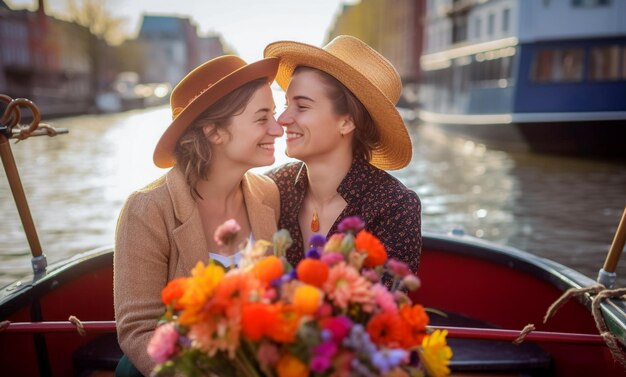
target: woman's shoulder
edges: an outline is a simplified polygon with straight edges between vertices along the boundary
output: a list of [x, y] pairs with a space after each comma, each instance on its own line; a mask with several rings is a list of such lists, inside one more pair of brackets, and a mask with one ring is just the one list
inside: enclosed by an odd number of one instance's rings
[[269, 177], [275, 182], [279, 185], [285, 182], [293, 182], [301, 171], [303, 166], [303, 162], [290, 162], [284, 164], [269, 171], [264, 174]]
[[276, 183], [269, 177], [265, 175], [251, 172], [247, 172], [244, 176], [244, 180], [248, 189], [254, 192], [263, 193], [270, 191], [270, 192], [277, 191]]
[[372, 179], [375, 188], [373, 192], [378, 195], [382, 195], [392, 201], [399, 201], [407, 203], [414, 203], [419, 206], [420, 200], [416, 192], [415, 192], [409, 188], [396, 177], [384, 170], [382, 170], [372, 166], [373, 167], [372, 174], [374, 179]]
[[144, 210], [149, 206], [157, 206], [161, 203], [169, 202], [169, 194], [167, 189], [166, 178], [167, 175], [164, 175], [131, 193], [126, 200], [124, 207], [128, 209], [132, 208], [138, 210]]

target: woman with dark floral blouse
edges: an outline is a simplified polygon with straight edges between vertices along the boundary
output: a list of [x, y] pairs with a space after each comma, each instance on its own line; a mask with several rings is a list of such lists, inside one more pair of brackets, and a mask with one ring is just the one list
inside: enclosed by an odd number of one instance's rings
[[403, 168], [411, 161], [412, 145], [406, 128], [395, 106], [402, 90], [399, 74], [387, 60], [366, 44], [354, 37], [339, 36], [322, 48], [296, 42], [283, 41], [270, 44], [265, 48], [265, 57], [278, 57], [280, 61], [277, 82], [286, 92], [287, 107], [277, 121], [287, 130], [287, 155], [303, 161], [284, 165], [267, 173], [278, 184], [281, 200], [281, 212], [279, 226], [288, 230], [295, 241], [286, 256], [293, 266], [304, 257], [311, 235], [318, 233], [329, 235], [336, 233], [339, 222], [347, 216], [358, 216], [366, 223], [365, 228], [379, 238], [386, 247], [389, 256], [406, 262], [413, 272], [417, 271], [421, 246], [421, 206], [418, 196], [382, 169], [391, 170]]

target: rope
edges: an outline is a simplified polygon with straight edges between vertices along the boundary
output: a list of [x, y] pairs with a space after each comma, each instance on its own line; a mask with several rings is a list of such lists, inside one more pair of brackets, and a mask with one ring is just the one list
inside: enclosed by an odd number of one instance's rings
[[29, 127], [20, 127], [19, 133], [12, 138], [17, 139], [16, 142], [17, 143], [30, 137], [35, 131], [39, 131], [39, 132], [43, 131], [47, 136], [52, 137], [57, 136], [58, 132], [55, 128], [47, 124], [40, 123], [37, 128], [33, 130]]
[[616, 338], [609, 330], [603, 317], [600, 309], [600, 305], [603, 300], [610, 298], [617, 298], [626, 294], [626, 288], [620, 288], [611, 290], [606, 289], [598, 293], [594, 298], [592, 302], [592, 313], [598, 329], [601, 335], [607, 344], [614, 358], [626, 369], [626, 356], [623, 349], [619, 344]]
[[592, 294], [597, 294], [606, 289], [603, 285], [594, 285], [594, 286], [583, 288], [570, 288], [558, 299], [549, 307], [543, 320], [544, 324], [563, 306], [570, 298], [580, 296], [587, 293]]
[[520, 334], [512, 343], [516, 345], [518, 345], [525, 341], [526, 336], [536, 329], [534, 325], [535, 324], [529, 324], [524, 327], [524, 328], [520, 333]]
[[1, 322], [0, 323], [0, 331], [3, 331], [9, 327], [10, 323], [10, 321], [6, 320]]
[[605, 342], [615, 360], [618, 361], [626, 370], [626, 355], [623, 348], [620, 344], [617, 339], [609, 330], [600, 309], [600, 305], [605, 299], [614, 298], [618, 298], [626, 295], [626, 288], [612, 289], [607, 289], [602, 285], [595, 285], [587, 288], [572, 288], [568, 290], [550, 306], [544, 318], [544, 323], [555, 314], [564, 303], [572, 297], [581, 296], [588, 293], [595, 296], [592, 301], [592, 314], [597, 328], [601, 336]]
[[78, 318], [73, 315], [71, 315], [68, 320], [71, 323], [75, 326], [76, 326], [78, 332], [81, 336], [85, 336], [86, 335], [86, 331], [82, 323]]

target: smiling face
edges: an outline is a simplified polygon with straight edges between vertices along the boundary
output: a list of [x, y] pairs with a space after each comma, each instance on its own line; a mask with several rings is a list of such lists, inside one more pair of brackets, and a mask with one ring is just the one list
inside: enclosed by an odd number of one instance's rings
[[337, 115], [334, 110], [332, 102], [327, 94], [327, 88], [319, 74], [313, 70], [308, 69], [297, 71], [292, 78], [286, 93], [286, 109], [278, 119], [278, 123], [285, 128], [287, 135], [286, 155], [308, 162], [317, 157], [327, 156], [341, 144], [343, 139], [341, 135], [346, 125], [350, 120], [348, 115]]
[[228, 126], [224, 129], [219, 129], [212, 134], [209, 125], [205, 131], [210, 140], [216, 144], [216, 153], [221, 153], [222, 157], [236, 164], [249, 168], [270, 165], [274, 163], [274, 143], [276, 138], [283, 135], [283, 128], [279, 126], [274, 117], [275, 106], [271, 90], [269, 85], [264, 85], [257, 89], [242, 112], [233, 116]]

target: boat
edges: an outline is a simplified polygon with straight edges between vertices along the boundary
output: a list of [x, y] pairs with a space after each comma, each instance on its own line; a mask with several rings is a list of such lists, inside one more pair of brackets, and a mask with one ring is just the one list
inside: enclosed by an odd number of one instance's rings
[[[431, 328], [447, 329], [450, 344], [454, 353], [451, 363], [452, 372], [459, 375], [484, 374], [494, 375], [567, 376], [626, 376], [626, 369], [615, 360], [604, 339], [598, 334], [592, 313], [593, 293], [584, 293], [562, 306], [546, 324], [540, 324], [547, 308], [567, 291], [597, 285], [595, 281], [563, 265], [513, 248], [501, 246], [462, 234], [458, 231], [450, 234], [424, 233], [419, 276], [423, 285], [412, 298], [431, 310]], [[111, 376], [122, 354], [116, 339], [113, 303], [113, 246], [86, 251], [47, 267], [45, 258], [32, 235], [37, 233], [28, 221], [22, 221], [33, 250], [33, 273], [0, 289], [0, 362], [3, 376]], [[611, 334], [622, 347], [626, 346], [626, 302], [620, 296], [596, 302]], [[626, 211], [619, 227], [612, 250], [622, 250], [626, 239]], [[16, 135], [9, 126], [5, 133], [0, 132], [0, 149], [4, 161], [10, 151], [7, 135]], [[512, 344], [529, 322], [536, 324], [536, 330], [529, 332], [521, 345]], [[615, 271], [616, 257], [614, 251], [603, 268], [609, 275]], [[18, 193], [16, 201], [22, 219], [28, 218], [22, 198]], [[40, 117], [36, 116], [29, 129], [34, 136], [38, 131], [34, 125]], [[4, 165], [10, 180], [12, 169], [9, 162]], [[7, 116], [2, 116], [0, 126], [7, 123]], [[20, 191], [14, 181], [12, 187]]]
[[420, 87], [419, 119], [426, 125], [508, 151], [522, 151], [590, 157], [624, 158], [626, 153], [626, 25], [618, 21], [626, 11], [625, 2], [593, 1], [543, 2], [514, 0], [506, 2], [496, 1], [479, 1], [429, 2], [424, 27], [427, 48], [420, 61], [423, 72], [423, 81]]

